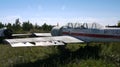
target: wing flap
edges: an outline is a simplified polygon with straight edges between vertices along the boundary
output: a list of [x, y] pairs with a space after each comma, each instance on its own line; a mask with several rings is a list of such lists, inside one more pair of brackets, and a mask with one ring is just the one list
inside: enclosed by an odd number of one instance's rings
[[15, 37], [20, 36], [30, 36], [32, 34], [12, 34], [13, 37], [17, 36]]
[[65, 45], [65, 43], [79, 43], [84, 42], [76, 38], [69, 36], [56, 36], [54, 37], [45, 37], [31, 38], [27, 38], [13, 39], [5, 39], [5, 41], [9, 43], [12, 47], [18, 47], [31, 46], [46, 46], [59, 45]]
[[41, 37], [46, 37], [51, 36], [51, 33], [34, 33], [31, 35]]
[[60, 45], [64, 45], [64, 43], [60, 42], [62, 43], [57, 43], [45, 42], [31, 42], [33, 43], [29, 42], [23, 42], [25, 43], [22, 42], [18, 42], [20, 43], [15, 43], [9, 44], [13, 47], [23, 47], [36, 46], [51, 46]]

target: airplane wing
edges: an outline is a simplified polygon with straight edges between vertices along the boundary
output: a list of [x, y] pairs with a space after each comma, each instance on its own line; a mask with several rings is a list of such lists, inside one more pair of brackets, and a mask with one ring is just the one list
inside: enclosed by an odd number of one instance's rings
[[35, 36], [40, 37], [46, 37], [51, 36], [51, 33], [34, 33], [31, 35]]
[[30, 36], [32, 34], [12, 34], [13, 37], [22, 36]]
[[11, 45], [13, 47], [24, 47], [27, 46], [25, 47], [30, 46], [50, 46], [54, 45], [52, 46], [57, 45], [64, 45], [68, 43], [82, 43], [84, 42], [76, 38], [69, 36], [55, 36], [53, 37], [43, 37], [31, 38], [27, 38], [13, 39], [5, 39], [5, 41]]
[[26, 36], [33, 36], [42, 37], [46, 37], [51, 36], [51, 33], [33, 33], [31, 34], [12, 34], [13, 37]]

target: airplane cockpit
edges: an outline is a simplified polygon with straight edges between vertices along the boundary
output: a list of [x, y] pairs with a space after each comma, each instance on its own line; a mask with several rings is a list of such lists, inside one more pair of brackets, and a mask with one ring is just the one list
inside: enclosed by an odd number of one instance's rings
[[69, 23], [65, 26], [64, 27], [64, 28], [75, 29], [101, 29], [105, 27], [97, 23]]

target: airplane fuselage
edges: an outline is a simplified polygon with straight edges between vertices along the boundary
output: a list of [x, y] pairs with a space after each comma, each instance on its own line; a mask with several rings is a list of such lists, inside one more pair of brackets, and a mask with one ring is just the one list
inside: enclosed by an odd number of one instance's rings
[[88, 28], [88, 24], [84, 25], [86, 24], [80, 25], [78, 27], [74, 27], [71, 23], [71, 27], [70, 25], [59, 28], [58, 27], [59, 31], [58, 32], [56, 27], [56, 30], [57, 32], [54, 31], [54, 35], [53, 32], [51, 32], [54, 37], [55, 34], [55, 36], [59, 35], [59, 36], [63, 35], [67, 35], [75, 37], [86, 42], [120, 42], [120, 28], [105, 28], [107, 27], [101, 28], [97, 28], [99, 27], [101, 27], [96, 24], [93, 25], [92, 23], [91, 27], [89, 26]]
[[77, 38], [84, 41], [89, 42], [112, 42], [110, 41], [115, 42], [117, 42], [115, 41], [120, 42], [120, 29], [63, 29], [62, 34], [63, 35], [69, 35]]

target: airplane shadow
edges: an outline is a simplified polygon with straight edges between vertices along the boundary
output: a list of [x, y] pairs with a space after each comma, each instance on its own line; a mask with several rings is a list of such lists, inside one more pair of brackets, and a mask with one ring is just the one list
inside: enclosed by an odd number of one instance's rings
[[72, 52], [69, 50], [64, 47], [66, 46], [58, 46], [58, 48], [60, 52], [59, 54], [54, 54], [49, 56], [51, 57], [42, 60], [38, 60], [34, 62], [24, 63], [20, 64], [16, 64], [12, 67], [58, 67], [59, 64], [66, 64], [73, 61], [74, 63], [74, 59], [81, 60], [82, 59], [86, 59], [90, 58], [99, 59], [99, 54], [101, 50], [100, 51], [100, 46], [88, 46], [82, 47], [77, 50], [73, 52]]

